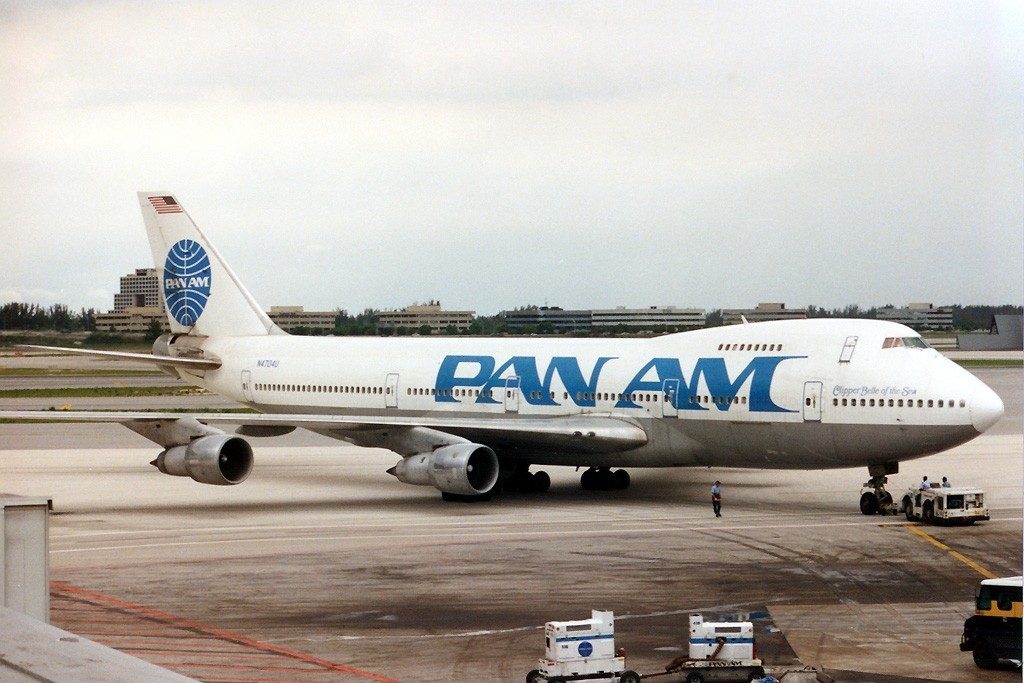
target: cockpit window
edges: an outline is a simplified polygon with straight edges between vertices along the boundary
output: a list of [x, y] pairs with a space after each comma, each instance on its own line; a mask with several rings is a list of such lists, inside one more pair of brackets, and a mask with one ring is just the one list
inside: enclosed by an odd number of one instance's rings
[[884, 339], [882, 347], [883, 349], [904, 347], [909, 348], [931, 348], [923, 338], [919, 337], [889, 337]]

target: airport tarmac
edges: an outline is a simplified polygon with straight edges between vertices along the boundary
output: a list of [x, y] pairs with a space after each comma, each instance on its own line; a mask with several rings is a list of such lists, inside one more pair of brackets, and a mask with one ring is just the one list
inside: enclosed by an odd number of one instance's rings
[[[1017, 671], [981, 672], [957, 645], [982, 570], [999, 576], [1021, 573], [1023, 418], [1020, 368], [975, 371], [1005, 398], [1007, 414], [989, 433], [953, 451], [903, 464], [901, 473], [890, 477], [890, 491], [913, 485], [925, 474], [984, 487], [994, 519], [971, 527], [918, 527], [896, 517], [863, 517], [856, 504], [867, 471], [631, 470], [634, 485], [626, 492], [584, 492], [570, 468], [549, 468], [553, 489], [545, 495], [507, 495], [487, 504], [445, 504], [432, 488], [406, 486], [384, 473], [398, 457], [381, 450], [357, 449], [306, 433], [255, 441], [256, 470], [245, 484], [222, 489], [160, 474], [147, 464], [160, 448], [117, 425], [0, 424], [0, 491], [53, 497], [50, 577], [58, 582], [54, 623], [204, 680], [349, 680], [368, 676], [411, 681], [521, 681], [543, 650], [543, 622], [587, 617], [592, 607], [616, 612], [616, 644], [627, 649], [631, 668], [656, 672], [685, 648], [687, 613], [697, 611], [709, 618], [753, 615], [760, 649], [770, 666], [823, 665], [844, 680], [922, 679], [952, 681], [1021, 680]], [[294, 654], [298, 660], [334, 663], [315, 676], [259, 657], [217, 663], [209, 634], [227, 634]], [[116, 606], [118, 618], [82, 616], [63, 607], [73, 595]], [[159, 614], [189, 624], [179, 637], [123, 621], [133, 609], [151, 625]], [[711, 516], [708, 488], [716, 477], [724, 482], [724, 518]], [[937, 546], [910, 528], [917, 528], [949, 549]], [[136, 401], [119, 399], [126, 410]]]

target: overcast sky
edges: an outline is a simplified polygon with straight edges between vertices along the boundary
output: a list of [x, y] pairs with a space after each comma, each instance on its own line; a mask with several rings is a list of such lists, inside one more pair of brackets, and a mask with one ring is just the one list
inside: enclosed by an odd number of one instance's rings
[[298, 304], [310, 309], [393, 308], [428, 299], [486, 314], [528, 303], [577, 308], [660, 305], [740, 308], [771, 300], [790, 304], [1021, 303], [1024, 298], [1024, 12], [1020, 3], [762, 2], [745, 3], [433, 3], [7, 2], [0, 4], [0, 299], [109, 309], [121, 274], [152, 264], [134, 192], [154, 189], [175, 194], [264, 306]]

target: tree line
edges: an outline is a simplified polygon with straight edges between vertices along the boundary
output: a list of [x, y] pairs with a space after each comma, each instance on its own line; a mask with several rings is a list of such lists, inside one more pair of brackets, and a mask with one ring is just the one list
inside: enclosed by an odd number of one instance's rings
[[32, 331], [36, 330], [65, 332], [92, 331], [96, 329], [95, 319], [96, 309], [81, 309], [77, 312], [72, 311], [67, 305], [57, 304], [46, 307], [36, 304], [12, 302], [0, 305], [0, 330], [9, 330]]
[[[13, 302], [0, 305], [0, 331], [21, 331], [96, 332], [95, 309], [82, 308], [77, 313], [64, 304], [45, 305]], [[299, 327], [293, 332], [297, 334], [352, 336], [393, 336], [430, 335], [430, 326], [383, 328], [378, 323], [378, 310], [365, 308], [360, 314], [350, 314], [344, 310], [338, 310], [332, 331]], [[453, 327], [440, 331], [446, 335], [467, 335], [472, 336], [503, 335], [560, 334], [551, 323], [543, 322], [533, 326], [519, 326], [511, 330], [502, 315], [476, 316], [467, 330], [457, 330]], [[988, 329], [995, 314], [1024, 314], [1024, 307], [1008, 305], [956, 305], [945, 307], [951, 309], [954, 329], [964, 331]], [[856, 304], [830, 309], [809, 304], [806, 308], [808, 318], [876, 318], [879, 310], [890, 306], [862, 308]], [[646, 335], [671, 333], [691, 328], [678, 328], [674, 326], [653, 326], [643, 329], [621, 326], [584, 329], [573, 331], [572, 336], [613, 336], [642, 333]], [[706, 327], [723, 325], [722, 309], [712, 309], [706, 313]], [[150, 335], [154, 337], [161, 333], [157, 324]]]

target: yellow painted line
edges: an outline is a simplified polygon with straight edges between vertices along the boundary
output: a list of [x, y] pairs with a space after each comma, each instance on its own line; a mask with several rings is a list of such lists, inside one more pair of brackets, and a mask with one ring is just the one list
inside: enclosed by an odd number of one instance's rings
[[986, 578], [996, 578], [998, 576], [971, 559], [937, 540], [917, 526], [911, 526], [909, 525], [905, 527], [913, 533], [924, 539], [936, 547], [949, 553], [953, 557], [974, 570]]

